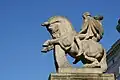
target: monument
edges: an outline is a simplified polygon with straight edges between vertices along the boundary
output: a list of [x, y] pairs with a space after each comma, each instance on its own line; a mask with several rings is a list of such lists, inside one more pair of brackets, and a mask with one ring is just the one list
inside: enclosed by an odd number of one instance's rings
[[[99, 42], [102, 38], [104, 33], [102, 25], [101, 20], [103, 20], [103, 16], [90, 16], [92, 15], [88, 12], [86, 12], [82, 15], [83, 19], [83, 23], [82, 28], [80, 32], [76, 32], [72, 26], [72, 25], [68, 19], [62, 16], [54, 16], [48, 19], [48, 21], [43, 23], [42, 26], [46, 27], [49, 33], [51, 34], [52, 38], [51, 40], [47, 40], [43, 45], [43, 47], [42, 52], [46, 52], [45, 53], [51, 50], [55, 51], [54, 52], [54, 58], [56, 70], [56, 73], [51, 73], [49, 79], [50, 80], [115, 80], [113, 74], [104, 74], [107, 68], [106, 59], [106, 52], [105, 50]], [[73, 62], [74, 65], [80, 61], [84, 64], [82, 68], [74, 68], [69, 62], [66, 57], [66, 54], [70, 55], [71, 57], [75, 59]]]

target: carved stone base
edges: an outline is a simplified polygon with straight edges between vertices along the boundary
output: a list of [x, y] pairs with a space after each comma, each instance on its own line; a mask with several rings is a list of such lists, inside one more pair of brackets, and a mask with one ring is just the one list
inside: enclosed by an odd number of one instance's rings
[[58, 73], [103, 73], [102, 69], [100, 68], [58, 68]]
[[49, 80], [115, 80], [115, 78], [114, 74], [105, 74], [97, 73], [99, 74], [95, 73], [90, 73], [92, 74], [88, 73], [51, 73], [49, 77]]

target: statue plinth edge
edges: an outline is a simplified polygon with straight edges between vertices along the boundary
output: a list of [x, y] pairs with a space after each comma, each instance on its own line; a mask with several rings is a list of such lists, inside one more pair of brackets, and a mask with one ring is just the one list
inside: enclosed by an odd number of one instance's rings
[[115, 77], [115, 75], [114, 74], [102, 73], [51, 73], [48, 80], [116, 80]]

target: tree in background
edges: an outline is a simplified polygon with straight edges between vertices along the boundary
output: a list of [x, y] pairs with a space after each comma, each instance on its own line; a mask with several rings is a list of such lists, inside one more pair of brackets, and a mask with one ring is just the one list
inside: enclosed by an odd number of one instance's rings
[[118, 21], [118, 25], [116, 27], [117, 30], [120, 34], [120, 18]]

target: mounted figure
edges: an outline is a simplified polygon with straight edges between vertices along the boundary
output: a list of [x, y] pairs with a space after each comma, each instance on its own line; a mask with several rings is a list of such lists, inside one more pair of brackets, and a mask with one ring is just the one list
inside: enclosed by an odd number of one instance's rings
[[104, 49], [101, 44], [98, 43], [102, 37], [103, 33], [103, 29], [101, 24], [101, 20], [104, 18], [100, 16], [96, 17], [92, 17], [90, 14], [90, 13], [87, 12], [83, 14], [83, 25], [81, 31], [79, 33], [75, 31], [71, 24], [69, 20], [64, 17], [60, 16], [56, 16], [52, 17], [46, 22], [43, 23], [42, 26], [45, 26], [49, 32], [51, 34], [52, 38], [51, 40], [47, 40], [43, 45], [43, 49], [42, 52], [47, 52], [54, 49], [55, 47], [55, 45], [60, 45], [60, 47], [63, 51], [64, 49], [64, 54], [68, 54], [76, 60], [72, 63], [75, 64], [81, 60], [84, 65], [83, 66], [83, 67], [92, 68], [101, 68], [101, 71], [104, 72], [105, 72], [107, 68], [106, 59], [106, 53]]

